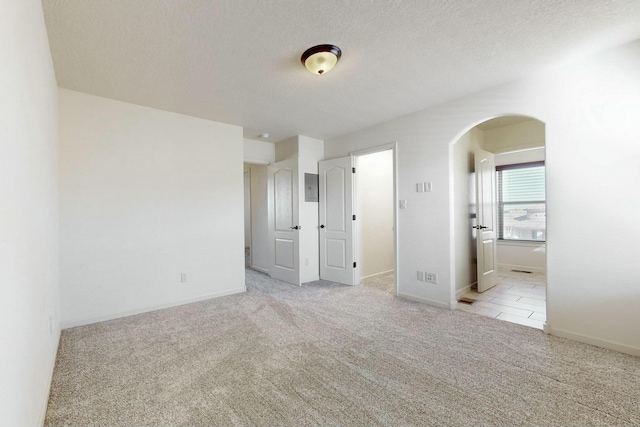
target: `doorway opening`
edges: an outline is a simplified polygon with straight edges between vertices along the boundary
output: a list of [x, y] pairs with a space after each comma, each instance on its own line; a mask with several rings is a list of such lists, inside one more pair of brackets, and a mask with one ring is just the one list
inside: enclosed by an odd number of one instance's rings
[[319, 217], [320, 279], [350, 285], [368, 284], [394, 295], [398, 295], [397, 222], [397, 142], [350, 153], [347, 157], [319, 161]]
[[546, 319], [546, 234], [545, 159], [545, 124], [533, 118], [518, 116], [504, 116], [481, 123], [464, 134], [453, 146], [452, 156], [454, 183], [455, 291], [458, 309], [543, 330]]
[[356, 156], [356, 195], [355, 208], [357, 220], [356, 227], [357, 262], [359, 275], [358, 282], [363, 285], [380, 289], [391, 294], [396, 294], [395, 277], [394, 234], [394, 182], [393, 151], [389, 149], [382, 151]]
[[244, 163], [244, 213], [245, 235], [245, 268], [250, 268], [268, 274], [269, 270], [270, 254], [269, 248], [268, 231], [267, 198], [268, 186], [267, 182], [268, 176], [268, 166], [264, 164]]

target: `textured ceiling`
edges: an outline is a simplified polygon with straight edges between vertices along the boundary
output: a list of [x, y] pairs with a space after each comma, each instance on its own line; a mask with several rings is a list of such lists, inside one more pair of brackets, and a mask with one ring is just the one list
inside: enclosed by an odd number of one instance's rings
[[[458, 0], [325, 0], [321, 1], [275, 0], [43, 0], [43, 4], [58, 86], [105, 97], [242, 126], [246, 137], [254, 138], [261, 132], [270, 132], [272, 142], [299, 134], [322, 139], [341, 135], [520, 77], [575, 57], [640, 38], [640, 0]], [[311, 46], [326, 43], [337, 44], [344, 54], [334, 70], [323, 76], [309, 74], [300, 63], [300, 55]]]

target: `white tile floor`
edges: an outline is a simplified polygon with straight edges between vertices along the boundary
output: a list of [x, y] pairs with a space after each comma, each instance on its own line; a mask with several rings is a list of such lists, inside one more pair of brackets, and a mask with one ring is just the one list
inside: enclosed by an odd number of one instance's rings
[[477, 314], [536, 328], [543, 329], [543, 325], [546, 319], [546, 275], [538, 273], [524, 273], [507, 270], [498, 270], [498, 285], [482, 293], [472, 290], [462, 296], [476, 300], [474, 304], [458, 303], [458, 309]]

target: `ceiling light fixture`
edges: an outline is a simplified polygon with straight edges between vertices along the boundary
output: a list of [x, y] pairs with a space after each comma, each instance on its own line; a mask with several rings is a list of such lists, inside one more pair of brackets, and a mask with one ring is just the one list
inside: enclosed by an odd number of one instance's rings
[[303, 54], [301, 58], [302, 64], [312, 73], [321, 75], [331, 70], [341, 57], [341, 49], [334, 45], [325, 44], [308, 48]]
[[265, 132], [262, 133], [258, 136], [263, 139], [268, 139], [270, 135], [269, 133]]

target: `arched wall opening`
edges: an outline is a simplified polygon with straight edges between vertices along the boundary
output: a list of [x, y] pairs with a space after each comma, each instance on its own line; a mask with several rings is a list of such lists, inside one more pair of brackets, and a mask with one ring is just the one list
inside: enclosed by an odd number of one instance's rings
[[[544, 168], [539, 168], [545, 159], [545, 123], [530, 116], [506, 114], [480, 121], [467, 129], [454, 140], [450, 150], [451, 193], [451, 301], [467, 301], [456, 305], [462, 309], [543, 329], [546, 316], [546, 203], [510, 205], [500, 204], [494, 199], [494, 219], [498, 220], [489, 241], [494, 250], [496, 272], [491, 274], [500, 286], [483, 293], [476, 292], [479, 274], [485, 279], [483, 257], [477, 256], [483, 245], [478, 246], [477, 233], [477, 192], [474, 156], [477, 148], [491, 153], [498, 170], [511, 169], [503, 175], [514, 174], [514, 168], [519, 169], [514, 175], [527, 175], [530, 170], [542, 175], [542, 199], [544, 200]], [[497, 196], [499, 187], [494, 185], [494, 191]], [[487, 266], [489, 272], [494, 271]]]
[[[628, 237], [638, 235], [637, 214], [640, 202], [634, 195], [639, 185], [640, 125], [637, 93], [640, 87], [636, 71], [640, 69], [640, 42], [636, 41], [565, 66], [496, 87], [325, 141], [325, 158], [335, 158], [392, 141], [398, 141], [398, 201], [406, 201], [406, 209], [398, 209], [398, 296], [442, 307], [456, 307], [454, 285], [453, 189], [450, 162], [454, 143], [472, 127], [491, 118], [511, 114], [533, 117], [545, 123], [547, 200], [549, 204], [547, 256], [547, 329], [551, 334], [632, 354], [640, 354], [640, 336], [634, 326], [640, 322], [640, 313], [637, 309], [638, 282], [640, 275], [637, 260], [637, 239]], [[416, 270], [438, 273], [438, 284], [430, 284], [417, 279]], [[416, 183], [433, 181], [433, 192], [416, 193]]]

